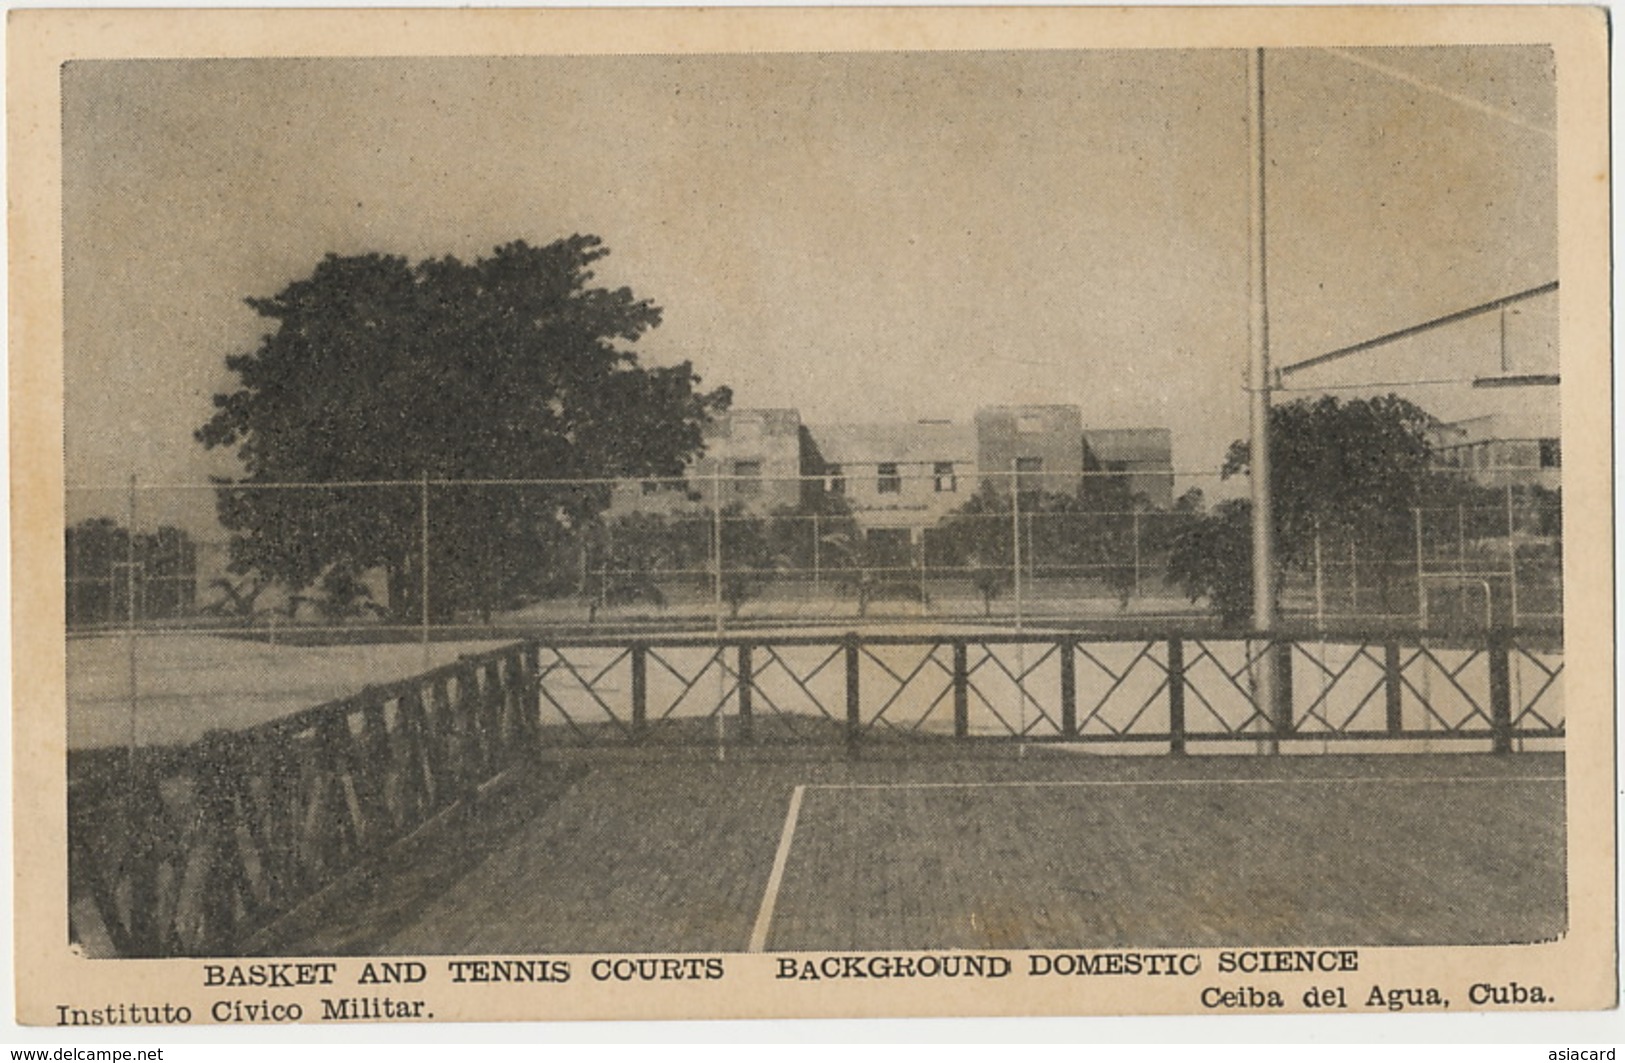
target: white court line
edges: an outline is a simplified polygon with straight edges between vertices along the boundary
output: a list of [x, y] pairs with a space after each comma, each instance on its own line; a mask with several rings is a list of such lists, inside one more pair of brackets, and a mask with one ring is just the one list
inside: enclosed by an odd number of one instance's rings
[[796, 785], [792, 794], [774, 862], [754, 926], [747, 952], [758, 953], [764, 951], [777, 900], [793, 839], [803, 795], [808, 787], [804, 785]]
[[1421, 783], [1562, 783], [1566, 776], [1451, 776], [1432, 778], [1400, 777], [1354, 777], [1265, 779], [1101, 780], [1015, 781], [931, 783], [834, 783], [797, 785], [793, 790], [773, 865], [753, 929], [747, 952], [758, 953], [764, 951], [789, 855], [804, 794], [809, 790], [874, 790], [1075, 787], [1106, 788], [1117, 787], [1144, 788], [1162, 786], [1223, 785], [1245, 786]]
[[894, 783], [848, 783], [810, 784], [805, 789], [842, 790], [949, 789], [1065, 787], [1134, 787], [1227, 785], [1242, 786], [1365, 784], [1376, 783], [1405, 783], [1420, 784], [1453, 783], [1564, 782], [1565, 776], [1521, 776], [1464, 776], [1427, 778], [1405, 777], [1344, 777], [1322, 778], [1134, 780], [1005, 781], [977, 782]]

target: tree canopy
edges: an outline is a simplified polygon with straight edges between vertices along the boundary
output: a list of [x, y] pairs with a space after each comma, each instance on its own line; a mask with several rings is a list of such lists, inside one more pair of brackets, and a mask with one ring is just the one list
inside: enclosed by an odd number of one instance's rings
[[[1423, 409], [1397, 395], [1346, 400], [1328, 396], [1275, 406], [1270, 410], [1269, 436], [1277, 566], [1283, 572], [1308, 563], [1317, 533], [1357, 543], [1371, 557], [1401, 556], [1412, 540], [1412, 511], [1435, 491], [1457, 489], [1433, 472], [1429, 429], [1438, 422]], [[1205, 596], [1227, 623], [1244, 624], [1251, 604], [1251, 502], [1239, 499], [1224, 502], [1184, 527], [1169, 556], [1169, 575], [1193, 600]], [[1250, 471], [1250, 447], [1242, 440], [1230, 445], [1222, 471], [1225, 478]], [[1393, 566], [1377, 566], [1378, 577], [1386, 583], [1396, 578]]]
[[[491, 484], [494, 480], [548, 480], [675, 475], [700, 447], [703, 425], [731, 399], [726, 387], [704, 393], [690, 363], [643, 367], [629, 347], [661, 322], [660, 308], [626, 289], [596, 288], [591, 265], [609, 253], [598, 237], [578, 235], [540, 247], [512, 242], [468, 264], [448, 256], [413, 264], [394, 255], [326, 256], [311, 274], [270, 297], [246, 302], [276, 326], [253, 352], [226, 358], [240, 387], [214, 397], [215, 413], [195, 434], [204, 447], [234, 447], [246, 474], [218, 491], [218, 516], [233, 533], [232, 570], [259, 572], [293, 586], [351, 587], [359, 573], [380, 568], [391, 574], [390, 605], [398, 611], [416, 609], [420, 503], [417, 479], [465, 482], [433, 489], [429, 508], [431, 604], [437, 616], [459, 607], [488, 610], [522, 595], [541, 592], [569, 534], [608, 506], [609, 485]], [[265, 488], [290, 483], [334, 485], [317, 490]], [[382, 480], [396, 486], [352, 486]]]

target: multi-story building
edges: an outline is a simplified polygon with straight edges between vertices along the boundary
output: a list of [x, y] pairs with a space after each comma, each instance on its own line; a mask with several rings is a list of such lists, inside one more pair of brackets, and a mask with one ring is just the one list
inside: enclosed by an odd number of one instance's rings
[[1165, 509], [1172, 507], [1174, 495], [1174, 480], [1171, 451], [1171, 433], [1169, 429], [1144, 427], [1119, 429], [1088, 429], [1084, 433], [1086, 471], [1092, 474], [1109, 473], [1121, 475], [1132, 495], [1144, 499], [1150, 506]]
[[1515, 487], [1536, 486], [1555, 490], [1561, 486], [1561, 442], [1551, 418], [1543, 417], [1531, 409], [1517, 414], [1506, 411], [1494, 412], [1439, 425], [1433, 432], [1434, 461], [1442, 471], [1459, 471], [1480, 485], [1488, 487]]
[[1131, 490], [1155, 506], [1170, 506], [1173, 492], [1169, 430], [1150, 428], [1083, 431], [1080, 408], [1071, 405], [991, 406], [977, 411], [973, 423], [933, 420], [912, 422], [803, 425], [796, 409], [737, 409], [719, 416], [705, 433], [705, 451], [692, 461], [682, 477], [623, 483], [614, 490], [610, 513], [690, 514], [734, 506], [761, 517], [792, 508], [814, 495], [840, 498], [871, 546], [900, 557], [918, 547], [925, 530], [935, 526], [985, 486], [1008, 493], [1014, 476], [1021, 490], [1073, 495], [1087, 488], [1086, 470], [1124, 474]]
[[809, 426], [809, 434], [822, 460], [822, 489], [826, 494], [841, 497], [872, 545], [888, 544], [897, 549], [918, 542], [923, 529], [933, 525], [962, 504], [978, 487], [976, 431], [970, 426], [944, 421], [922, 421], [911, 424], [838, 424]]
[[704, 432], [704, 449], [680, 478], [643, 480], [616, 485], [609, 512], [619, 514], [638, 512], [672, 514], [703, 509], [739, 507], [747, 512], [764, 515], [797, 505], [802, 489], [803, 434], [798, 410], [788, 408], [734, 409], [716, 417]]
[[1016, 476], [1021, 490], [1069, 494], [1078, 492], [1085, 466], [1082, 417], [1078, 407], [1070, 405], [986, 406], [975, 413], [975, 429], [978, 468], [984, 477], [1008, 483], [1010, 475]]

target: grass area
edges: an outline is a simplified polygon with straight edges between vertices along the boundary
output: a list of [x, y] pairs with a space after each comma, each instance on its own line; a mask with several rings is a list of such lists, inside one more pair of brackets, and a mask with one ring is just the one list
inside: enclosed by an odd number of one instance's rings
[[539, 780], [565, 778], [557, 761], [534, 769], [543, 797], [505, 801], [480, 816], [483, 841], [468, 849], [467, 828], [443, 830], [411, 863], [453, 870], [401, 901], [387, 876], [370, 876], [365, 891], [332, 903], [333, 922], [287, 937], [272, 951], [293, 953], [504, 954], [606, 951], [743, 951], [750, 941], [796, 786], [805, 788], [768, 938], [767, 949], [1112, 947], [1125, 945], [1462, 944], [1540, 940], [1559, 936], [1566, 925], [1561, 755], [1110, 758], [1033, 747], [1024, 757], [1007, 745], [993, 755], [921, 758], [904, 754], [849, 760], [832, 750], [802, 749], [719, 761], [702, 749], [650, 750], [639, 759], [572, 760], [581, 773], [560, 793]]

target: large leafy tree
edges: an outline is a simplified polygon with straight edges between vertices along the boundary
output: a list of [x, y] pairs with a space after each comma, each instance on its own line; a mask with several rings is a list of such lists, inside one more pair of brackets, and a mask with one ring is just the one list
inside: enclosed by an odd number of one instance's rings
[[[1348, 400], [1328, 396], [1276, 406], [1270, 411], [1269, 435], [1277, 565], [1282, 574], [1311, 562], [1316, 534], [1357, 544], [1362, 555], [1384, 562], [1404, 557], [1413, 544], [1413, 510], [1434, 492], [1450, 488], [1432, 469], [1429, 429], [1438, 422], [1424, 410], [1401, 397], [1389, 396]], [[1187, 524], [1170, 554], [1169, 576], [1193, 598], [1207, 597], [1226, 622], [1244, 623], [1251, 603], [1250, 503], [1234, 499]], [[1236, 441], [1229, 448], [1222, 474], [1227, 477], [1250, 472], [1251, 456], [1247, 442]], [[1403, 566], [1379, 563], [1375, 567], [1386, 599]]]
[[[393, 255], [328, 256], [305, 278], [248, 305], [276, 324], [255, 351], [226, 359], [240, 387], [214, 397], [215, 415], [195, 433], [206, 447], [234, 447], [246, 474], [218, 490], [218, 512], [233, 536], [232, 569], [259, 573], [292, 586], [345, 588], [370, 569], [389, 573], [391, 607], [407, 615], [419, 608], [420, 490], [406, 480], [461, 481], [429, 491], [430, 606], [437, 618], [463, 607], [487, 612], [520, 596], [542, 592], [570, 550], [572, 535], [609, 505], [607, 484], [492, 484], [501, 480], [559, 480], [675, 475], [700, 447], [702, 426], [730, 400], [726, 388], [704, 393], [690, 364], [643, 367], [629, 347], [660, 322], [661, 310], [628, 290], [593, 286], [592, 264], [609, 253], [597, 237], [577, 235], [538, 248], [517, 241], [467, 264], [449, 256], [413, 264]], [[270, 487], [292, 483], [330, 485], [312, 489]], [[383, 480], [396, 486], [354, 486]]]

